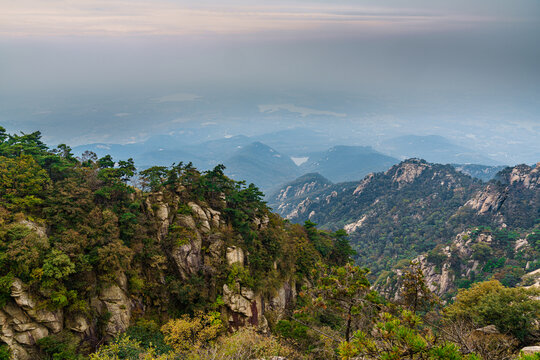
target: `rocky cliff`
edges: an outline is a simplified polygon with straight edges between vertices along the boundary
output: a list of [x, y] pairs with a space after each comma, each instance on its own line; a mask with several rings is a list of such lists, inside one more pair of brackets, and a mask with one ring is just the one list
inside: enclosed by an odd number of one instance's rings
[[497, 174], [495, 179], [479, 190], [466, 202], [464, 206], [473, 209], [477, 214], [491, 219], [492, 222], [498, 223], [502, 226], [508, 226], [526, 228], [534, 227], [535, 219], [538, 217], [540, 209], [540, 163], [533, 167], [522, 165], [507, 168]]
[[[88, 305], [80, 309], [69, 307], [54, 308], [46, 300], [49, 295], [38, 289], [32, 282], [26, 283], [15, 277], [9, 285], [9, 297], [0, 310], [0, 340], [9, 346], [16, 359], [38, 359], [40, 355], [36, 342], [50, 335], [68, 332], [88, 342], [113, 337], [126, 330], [135, 319], [151, 313], [166, 318], [173, 300], [167, 289], [168, 276], [176, 278], [181, 288], [197, 275], [205, 280], [199, 285], [207, 287], [205, 293], [210, 298], [222, 298], [220, 309], [226, 322], [233, 327], [251, 325], [264, 329], [267, 325], [266, 314], [271, 310], [273, 318], [280, 317], [295, 302], [296, 294], [294, 274], [279, 270], [285, 265], [278, 260], [274, 263], [275, 275], [276, 288], [253, 289], [238, 276], [251, 260], [249, 252], [242, 247], [239, 235], [231, 231], [231, 224], [226, 222], [221, 212], [202, 202], [193, 201], [183, 202], [185, 189], [180, 187], [173, 193], [158, 192], [133, 195], [133, 199], [141, 202], [148, 221], [154, 226], [153, 239], [158, 245], [160, 251], [152, 255], [153, 265], [146, 269], [134, 263], [130, 269], [117, 271], [111, 279], [99, 281], [91, 271], [87, 274], [90, 287], [95, 286], [88, 298], [82, 300]], [[50, 242], [51, 230], [25, 219], [18, 222], [44, 241]], [[251, 226], [260, 231], [268, 229], [270, 220], [267, 214], [251, 219]], [[139, 278], [146, 282], [156, 280], [148, 290], [154, 294], [144, 294], [132, 283]], [[234, 268], [236, 272], [224, 281], [218, 280], [225, 274]]]
[[323, 190], [331, 186], [332, 184], [328, 179], [317, 173], [310, 173], [300, 177], [294, 181], [287, 184], [274, 193], [268, 196], [268, 205], [278, 213], [282, 214], [285, 218], [289, 219], [294, 218], [305, 204], [300, 204], [307, 199], [309, 195]]
[[[520, 233], [504, 230], [493, 230], [484, 227], [480, 227], [459, 233], [448, 245], [440, 245], [430, 251], [415, 258], [411, 261], [419, 265], [424, 275], [426, 284], [431, 291], [443, 299], [449, 299], [456, 293], [459, 288], [467, 288], [473, 283], [488, 280], [494, 278], [511, 287], [518, 286], [540, 286], [540, 246], [538, 242], [540, 231]], [[402, 264], [391, 271], [382, 273], [375, 286], [381, 293], [391, 299], [398, 301], [401, 293], [401, 277], [408, 264]]]

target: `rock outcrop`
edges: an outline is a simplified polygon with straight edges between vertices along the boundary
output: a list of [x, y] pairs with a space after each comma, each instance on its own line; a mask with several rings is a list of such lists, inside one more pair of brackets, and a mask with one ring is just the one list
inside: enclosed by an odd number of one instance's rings
[[509, 185], [520, 185], [528, 189], [534, 189], [540, 187], [540, 162], [533, 168], [526, 165], [519, 165], [511, 169], [511, 172], [506, 175], [506, 179]]
[[538, 164], [535, 168], [525, 165], [519, 165], [512, 168], [507, 168], [502, 171], [495, 177], [496, 181], [490, 182], [482, 189], [478, 190], [464, 206], [475, 210], [479, 216], [490, 217], [501, 225], [528, 228], [534, 225], [532, 218], [528, 219], [522, 216], [515, 216], [518, 214], [534, 213], [540, 206], [540, 170]]
[[92, 307], [97, 310], [98, 314], [103, 316], [107, 314], [108, 319], [105, 328], [106, 335], [115, 336], [125, 331], [129, 327], [131, 318], [131, 303], [127, 294], [116, 284], [112, 284], [112, 285], [105, 287], [100, 293], [97, 298], [92, 299]]
[[11, 349], [15, 359], [28, 360], [37, 358], [37, 352], [35, 346], [37, 341], [49, 335], [60, 332], [63, 328], [63, 313], [60, 311], [53, 311], [42, 308], [38, 305], [38, 301], [29, 293], [22, 281], [18, 279], [14, 279], [11, 288], [11, 300], [0, 311], [0, 339], [8, 345]]
[[507, 193], [496, 185], [489, 184], [486, 188], [476, 193], [473, 198], [472, 198], [465, 203], [465, 205], [477, 211], [478, 215], [484, 215], [488, 213], [498, 211], [501, 206], [506, 199]]
[[522, 348], [520, 352], [524, 355], [531, 355], [535, 354], [540, 353], [540, 346], [530, 346]]
[[[488, 272], [503, 268], [507, 255], [511, 258], [523, 258], [530, 257], [532, 252], [526, 234], [524, 237], [515, 239], [512, 243], [502, 245], [489, 230], [484, 231], [476, 229], [458, 234], [448, 246], [439, 246], [427, 254], [423, 254], [415, 258], [413, 262], [419, 264], [424, 276], [424, 280], [430, 291], [443, 298], [450, 294], [455, 294], [458, 288], [458, 281], [469, 284], [483, 274], [487, 277], [485, 281], [493, 276]], [[397, 268], [391, 272], [383, 274], [376, 282], [375, 288], [389, 299], [398, 300], [401, 292], [403, 269]], [[520, 285], [525, 287], [540, 286], [540, 269], [524, 274], [525, 266], [521, 273], [521, 280], [517, 281], [515, 285]], [[504, 272], [496, 275], [500, 277], [504, 276]], [[517, 268], [514, 260], [512, 268]], [[505, 255], [498, 256], [498, 252]], [[509, 254], [513, 250], [514, 254]]]
[[429, 164], [421, 160], [415, 159], [410, 159], [409, 161], [401, 163], [398, 167], [395, 166], [386, 172], [387, 175], [390, 174], [392, 175], [392, 181], [398, 184], [399, 189], [400, 188], [407, 184], [411, 183], [423, 173], [427, 169], [431, 167]]

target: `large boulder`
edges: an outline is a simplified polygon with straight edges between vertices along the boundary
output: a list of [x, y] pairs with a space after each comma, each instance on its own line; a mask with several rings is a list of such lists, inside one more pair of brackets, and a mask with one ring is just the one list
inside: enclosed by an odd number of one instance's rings
[[242, 248], [236, 246], [232, 246], [227, 248], [226, 255], [228, 265], [238, 264], [239, 265], [243, 266], [244, 264], [244, 252]]
[[529, 346], [521, 349], [521, 353], [525, 355], [531, 355], [535, 354], [540, 353], [540, 346]]
[[53, 311], [44, 308], [38, 307], [35, 299], [31, 296], [23, 282], [19, 279], [15, 278], [10, 288], [11, 292], [11, 296], [21, 311], [17, 314], [24, 312], [33, 320], [49, 328], [53, 333], [57, 333], [61, 331], [63, 327], [63, 314], [61, 310]]
[[230, 287], [225, 283], [223, 287], [223, 300], [227, 309], [229, 324], [234, 328], [242, 327], [247, 325], [256, 326], [264, 330], [267, 326], [267, 322], [264, 316], [263, 301], [261, 296], [250, 289], [245, 287], [241, 287], [239, 283], [235, 283], [235, 285]]
[[118, 285], [114, 284], [104, 288], [101, 292], [98, 297], [93, 299], [92, 306], [98, 311], [100, 315], [104, 315], [108, 313], [108, 320], [105, 331], [109, 336], [115, 336], [125, 331], [129, 327], [131, 318], [131, 304], [128, 297]]

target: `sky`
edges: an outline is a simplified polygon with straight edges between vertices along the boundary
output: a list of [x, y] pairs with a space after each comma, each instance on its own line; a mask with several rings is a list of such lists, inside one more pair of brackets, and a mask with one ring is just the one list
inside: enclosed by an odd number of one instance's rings
[[[0, 124], [12, 131], [41, 130], [49, 143], [65, 142], [75, 145], [93, 142], [135, 142], [154, 134], [168, 133], [195, 126], [215, 127], [212, 137], [241, 133], [260, 133], [288, 126], [306, 126], [335, 132], [337, 137], [350, 132], [375, 134], [381, 138], [408, 133], [439, 134], [493, 153], [503, 147], [506, 153], [524, 151], [524, 155], [514, 155], [515, 161], [539, 157], [540, 110], [540, 2], [536, 0], [410, 0], [265, 1], [151, 0], [0, 0]], [[370, 136], [359, 136], [359, 142], [369, 142]]]

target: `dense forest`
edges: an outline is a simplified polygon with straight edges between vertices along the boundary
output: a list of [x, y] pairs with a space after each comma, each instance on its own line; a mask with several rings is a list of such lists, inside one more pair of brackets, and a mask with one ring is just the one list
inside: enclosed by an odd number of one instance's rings
[[[397, 300], [383, 296], [372, 288], [367, 264], [379, 271], [386, 265], [374, 261], [359, 248], [351, 248], [348, 234], [338, 224], [331, 230], [319, 230], [314, 222], [292, 223], [269, 211], [257, 186], [227, 179], [222, 165], [202, 173], [188, 163], [179, 162], [168, 167], [154, 166], [139, 172], [131, 159], [119, 160], [89, 152], [77, 159], [66, 144], [52, 149], [42, 142], [40, 133], [10, 134], [0, 127], [0, 359], [259, 359], [280, 356], [290, 359], [540, 359], [529, 350], [519, 355], [519, 349], [539, 342], [540, 291], [537, 287], [515, 289], [514, 284], [485, 277], [467, 289], [461, 289], [454, 300], [444, 304], [428, 286], [419, 263], [408, 263], [401, 274]], [[423, 236], [413, 227], [386, 234], [385, 246], [393, 244], [395, 253], [407, 251], [406, 239]], [[425, 197], [453, 209], [465, 193], [453, 191]], [[432, 214], [430, 231], [444, 235], [447, 230], [440, 222], [444, 214]], [[476, 249], [478, 256], [499, 257], [484, 249]], [[504, 243], [504, 235], [497, 235], [494, 241]]]

